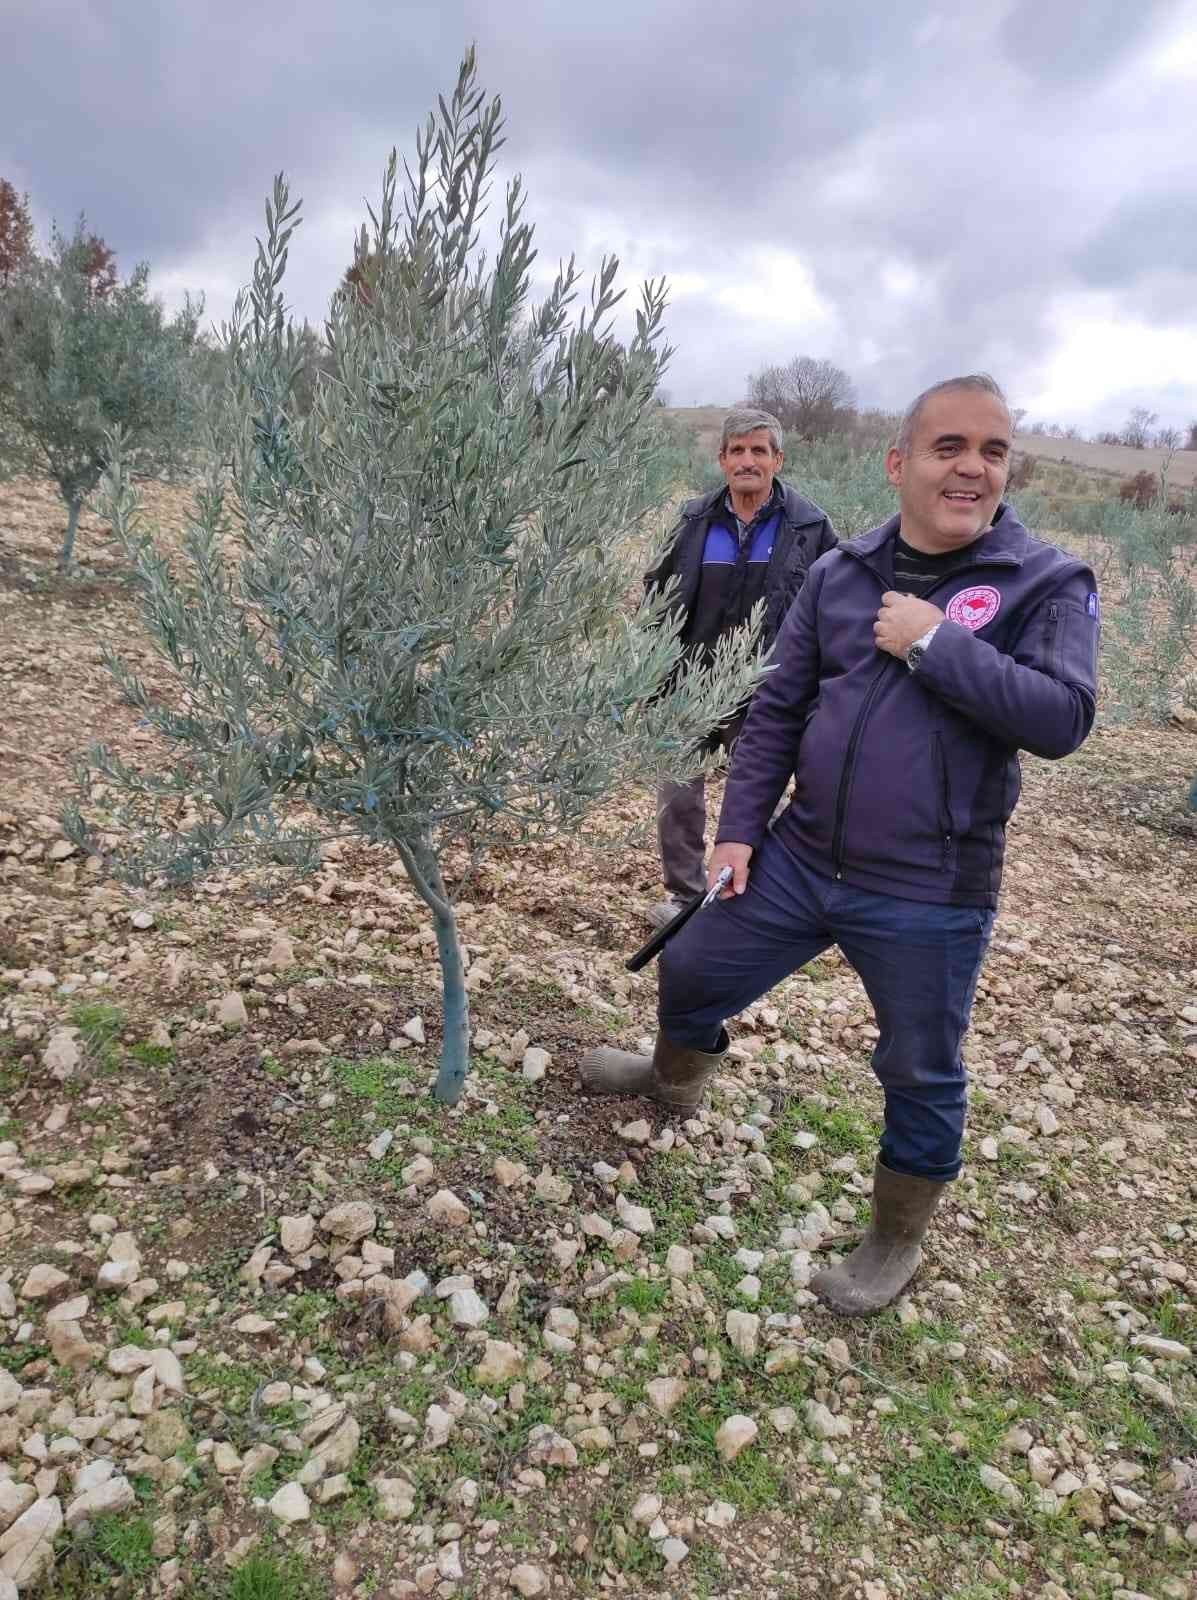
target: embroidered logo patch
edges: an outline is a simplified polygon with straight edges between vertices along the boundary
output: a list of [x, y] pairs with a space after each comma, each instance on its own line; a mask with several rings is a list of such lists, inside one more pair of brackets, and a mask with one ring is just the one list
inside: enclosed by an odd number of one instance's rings
[[1095, 620], [1099, 620], [1100, 612], [1099, 601], [1097, 593], [1092, 591], [1088, 593], [1086, 601], [1086, 610], [1088, 615]]
[[948, 619], [972, 631], [976, 631], [988, 624], [997, 615], [1002, 597], [994, 587], [982, 585], [968, 588], [955, 595], [947, 605], [946, 614]]

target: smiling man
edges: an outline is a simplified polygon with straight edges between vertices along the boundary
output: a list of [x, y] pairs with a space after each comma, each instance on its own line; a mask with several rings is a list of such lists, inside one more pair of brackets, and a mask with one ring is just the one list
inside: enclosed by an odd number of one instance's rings
[[[660, 956], [658, 1037], [652, 1058], [599, 1049], [581, 1062], [583, 1082], [595, 1092], [642, 1093], [681, 1110], [696, 1107], [729, 1042], [723, 1022], [834, 943], [856, 971], [872, 1003], [879, 1032], [871, 1063], [885, 1093], [884, 1130], [874, 1171], [872, 1219], [863, 1241], [847, 1258], [815, 1275], [810, 1286], [833, 1310], [854, 1316], [876, 1311], [899, 1295], [919, 1265], [922, 1239], [947, 1183], [959, 1174], [967, 1092], [961, 1049], [997, 903], [1007, 822], [1020, 790], [1019, 749], [1055, 759], [1078, 748], [1094, 718], [1098, 604], [1094, 576], [1085, 564], [1031, 535], [1001, 498], [1009, 468], [1012, 419], [994, 380], [976, 374], [939, 383], [911, 404], [885, 462], [900, 514], [818, 561], [778, 635], [772, 671], [753, 700], [730, 773], [708, 877], [731, 866], [733, 883], [716, 905], [692, 919]], [[770, 831], [773, 809], [793, 775], [795, 796]]]
[[[762, 643], [770, 647], [813, 562], [838, 543], [826, 514], [779, 477], [784, 463], [782, 427], [772, 415], [757, 409], [729, 411], [722, 424], [718, 461], [725, 483], [711, 493], [687, 502], [661, 561], [644, 579], [649, 592], [677, 577], [676, 609], [683, 614], [681, 641], [691, 655], [709, 659], [720, 637], [746, 623], [756, 603], [765, 601]], [[701, 777], [685, 783], [664, 782], [658, 793], [658, 830], [666, 898], [649, 910], [649, 920], [660, 928], [705, 887], [705, 783]], [[730, 750], [743, 724], [743, 712], [710, 735], [709, 748]]]

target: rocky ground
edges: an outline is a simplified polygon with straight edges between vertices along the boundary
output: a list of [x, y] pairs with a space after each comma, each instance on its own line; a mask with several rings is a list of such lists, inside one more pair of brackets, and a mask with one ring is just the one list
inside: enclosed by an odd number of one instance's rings
[[[966, 1169], [936, 1221], [925, 1265], [909, 1296], [873, 1322], [848, 1324], [812, 1302], [811, 1270], [849, 1244], [866, 1213], [881, 1100], [867, 1068], [872, 1019], [852, 973], [830, 955], [740, 1017], [708, 1109], [679, 1122], [642, 1103], [580, 1099], [573, 1063], [596, 1040], [635, 1042], [652, 1027], [653, 979], [624, 972], [657, 884], [649, 848], [590, 858], [572, 845], [495, 857], [460, 886], [476, 1035], [466, 1097], [450, 1112], [428, 1098], [440, 1027], [435, 952], [427, 922], [392, 858], [356, 844], [331, 849], [318, 874], [269, 899], [248, 882], [216, 877], [187, 892], [131, 895], [75, 853], [56, 823], [75, 755], [96, 736], [135, 756], [145, 740], [100, 663], [115, 641], [153, 670], [111, 550], [85, 517], [79, 547], [91, 575], [60, 582], [49, 569], [59, 510], [39, 485], [0, 490], [0, 1583], [0, 1597], [110, 1594], [258, 1600], [329, 1596], [706, 1596], [1099, 1600], [1192, 1596], [1197, 1565], [1197, 1093], [1197, 830], [1182, 810], [1197, 740], [1187, 728], [1102, 730], [1067, 764], [1028, 763], [1003, 906], [967, 1052], [974, 1087]], [[645, 805], [629, 795], [604, 820], [614, 837]], [[178, 495], [151, 490], [157, 515], [177, 525]]]

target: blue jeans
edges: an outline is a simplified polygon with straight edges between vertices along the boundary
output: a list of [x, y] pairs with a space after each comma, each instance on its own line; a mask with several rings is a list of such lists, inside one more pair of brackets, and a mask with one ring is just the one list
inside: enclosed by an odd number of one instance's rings
[[885, 1126], [879, 1151], [886, 1166], [897, 1172], [946, 1182], [958, 1176], [966, 1106], [966, 1077], [960, 1052], [995, 915], [990, 909], [912, 901], [853, 887], [810, 870], [770, 833], [752, 859], [747, 892], [696, 913], [659, 957], [659, 1024], [667, 1039], [687, 1047], [714, 1050], [724, 1022], [835, 943], [859, 976], [873, 1005], [879, 1036], [871, 1062], [885, 1095]]

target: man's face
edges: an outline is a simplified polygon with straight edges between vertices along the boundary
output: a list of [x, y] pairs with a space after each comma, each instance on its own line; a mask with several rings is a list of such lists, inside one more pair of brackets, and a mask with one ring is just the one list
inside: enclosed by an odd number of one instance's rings
[[732, 492], [755, 493], [768, 489], [774, 476], [780, 471], [784, 459], [783, 451], [773, 449], [768, 428], [762, 428], [744, 435], [734, 435], [719, 453], [718, 461]]
[[933, 396], [923, 406], [907, 453], [891, 448], [886, 459], [887, 477], [898, 491], [903, 538], [930, 552], [945, 552], [969, 545], [989, 526], [1000, 501], [1008, 477], [1012, 422], [1004, 405], [992, 395], [977, 391], [957, 390]]

